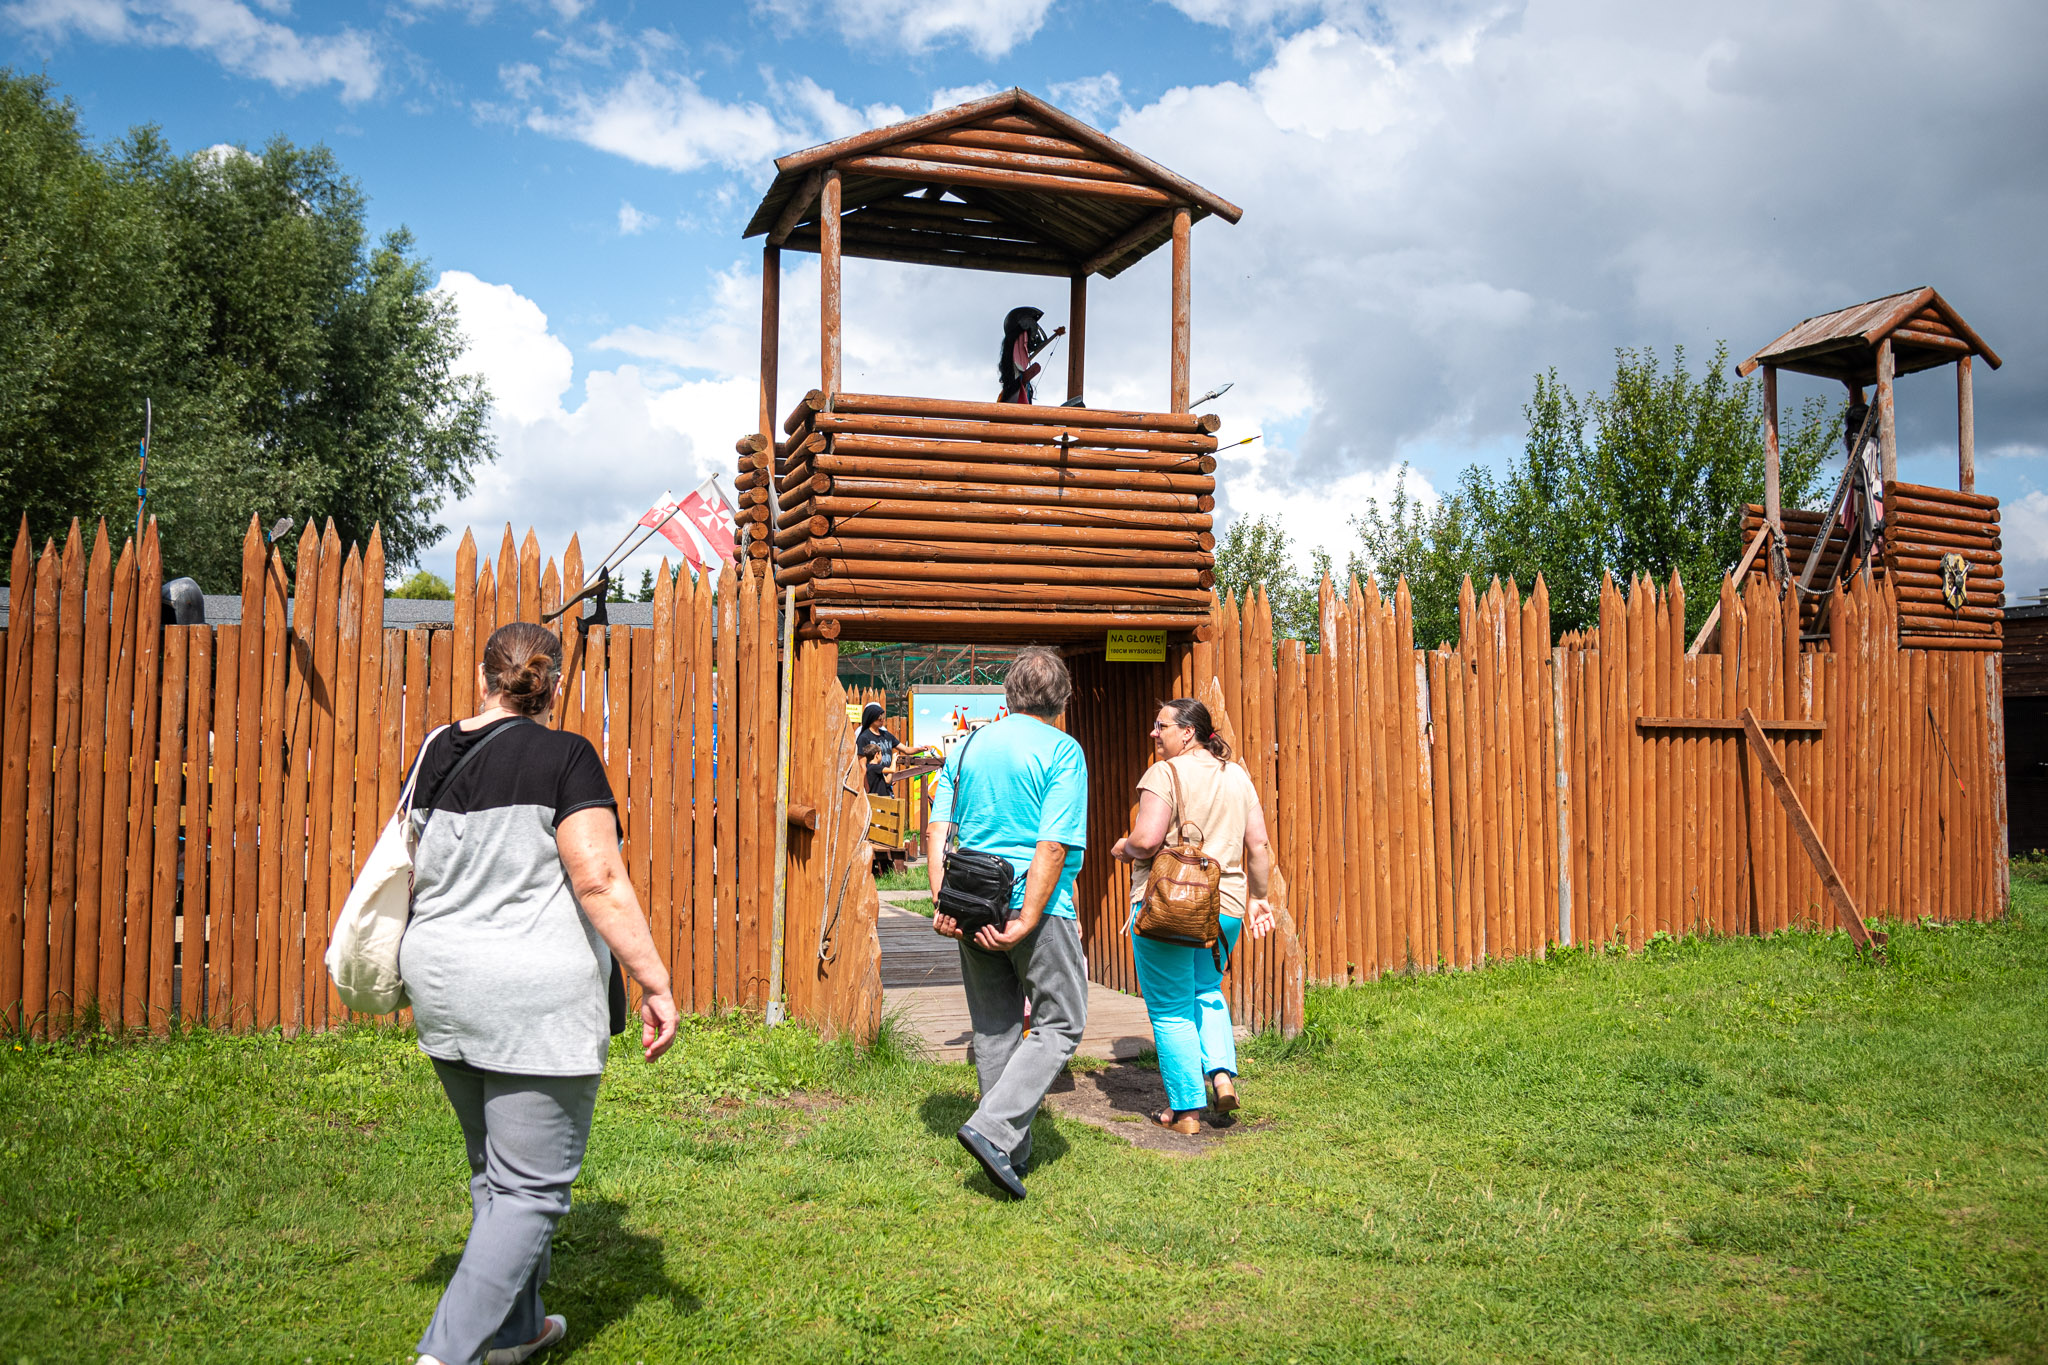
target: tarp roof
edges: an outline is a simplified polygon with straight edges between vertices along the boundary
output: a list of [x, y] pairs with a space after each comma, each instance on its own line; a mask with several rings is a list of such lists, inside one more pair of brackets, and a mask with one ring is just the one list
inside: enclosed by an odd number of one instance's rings
[[1894, 343], [1894, 373], [1903, 374], [1951, 363], [1966, 355], [1982, 355], [1994, 370], [2003, 362], [1932, 287], [1921, 287], [1807, 319], [1741, 363], [1736, 372], [1745, 377], [1761, 364], [1861, 385], [1875, 384], [1877, 344], [1889, 336]]
[[775, 178], [744, 232], [797, 250], [819, 251], [818, 202], [824, 171], [841, 172], [842, 253], [849, 256], [1048, 276], [1116, 275], [1171, 238], [1173, 211], [1185, 207], [1194, 221], [1213, 214], [1235, 224], [1241, 208], [1131, 150], [1088, 124], [1023, 90], [1012, 90], [781, 157]]

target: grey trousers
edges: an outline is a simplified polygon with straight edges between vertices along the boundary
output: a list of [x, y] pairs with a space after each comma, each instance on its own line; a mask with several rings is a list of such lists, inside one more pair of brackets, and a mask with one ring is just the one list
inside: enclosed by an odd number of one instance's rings
[[[1046, 916], [1032, 933], [1009, 950], [991, 953], [962, 941], [960, 947], [961, 966], [973, 1032], [973, 1051], [982, 1099], [966, 1124], [1008, 1154], [1020, 1168], [1028, 1164], [1031, 1152], [1031, 1122], [1045, 1095], [1075, 1051], [1085, 1028], [1088, 988], [1077, 922], [1071, 918]], [[1024, 1037], [1024, 1001], [1031, 1003], [1031, 1032]]]
[[548, 1077], [473, 1072], [435, 1060], [436, 1071], [463, 1131], [470, 1170], [473, 1220], [463, 1255], [416, 1350], [452, 1365], [474, 1365], [488, 1349], [522, 1344], [540, 1335], [546, 1324], [540, 1289], [549, 1272], [552, 1231], [570, 1207], [570, 1189], [584, 1158], [600, 1076]]

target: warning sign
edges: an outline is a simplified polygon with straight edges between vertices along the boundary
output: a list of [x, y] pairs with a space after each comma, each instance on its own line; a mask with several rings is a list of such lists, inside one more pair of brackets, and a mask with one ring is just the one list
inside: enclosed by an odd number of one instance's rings
[[1106, 661], [1145, 662], [1163, 662], [1166, 657], [1166, 630], [1119, 630], [1113, 629], [1106, 632]]

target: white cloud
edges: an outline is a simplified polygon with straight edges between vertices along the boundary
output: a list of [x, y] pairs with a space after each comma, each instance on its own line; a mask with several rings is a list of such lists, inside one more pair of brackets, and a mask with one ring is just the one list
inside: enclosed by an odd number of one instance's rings
[[[330, 36], [304, 36], [284, 24], [262, 17], [238, 0], [18, 0], [0, 12], [12, 24], [50, 42], [76, 34], [92, 41], [183, 48], [208, 54], [231, 72], [264, 80], [284, 91], [331, 84], [337, 85], [345, 101], [370, 99], [380, 87], [383, 69], [371, 38], [347, 26]], [[265, 2], [261, 8], [280, 14], [285, 7]]]
[[461, 373], [481, 375], [492, 389], [494, 417], [525, 426], [561, 414], [560, 400], [573, 380], [573, 358], [568, 346], [550, 333], [547, 318], [538, 305], [508, 285], [490, 284], [467, 272], [452, 270], [442, 273], [436, 287], [454, 300], [467, 345], [457, 368]]
[[2002, 542], [2008, 603], [2018, 604], [2021, 598], [2048, 589], [2048, 493], [2034, 489], [2020, 498], [2006, 501], [2002, 508]]
[[1124, 107], [1121, 80], [1113, 71], [1098, 75], [1050, 85], [1048, 94], [1052, 102], [1071, 111], [1085, 119], [1098, 122]]
[[690, 77], [642, 68], [609, 90], [594, 95], [574, 87], [562, 93], [552, 109], [535, 106], [527, 113], [526, 124], [537, 131], [574, 140], [643, 164], [686, 173], [710, 164], [756, 171], [800, 137], [761, 104], [742, 102], [727, 103], [704, 94]]
[[1038, 32], [1054, 0], [887, 0], [756, 0], [756, 10], [804, 26], [835, 27], [848, 43], [920, 53], [955, 44], [964, 46], [985, 58], [1001, 57]]
[[646, 232], [658, 224], [660, 220], [656, 215], [646, 213], [638, 209], [628, 201], [622, 200], [618, 212], [618, 227], [621, 235], [630, 236]]
[[938, 88], [932, 92], [929, 103], [929, 111], [936, 111], [983, 98], [996, 93], [1003, 88], [988, 80], [966, 85]]

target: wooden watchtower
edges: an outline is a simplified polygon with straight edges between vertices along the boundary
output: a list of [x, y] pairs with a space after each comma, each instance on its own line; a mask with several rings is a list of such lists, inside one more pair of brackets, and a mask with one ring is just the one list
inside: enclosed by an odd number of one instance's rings
[[[1216, 416], [1189, 412], [1191, 225], [1212, 214], [1236, 223], [1242, 210], [1030, 94], [1016, 89], [786, 156], [744, 234], [764, 237], [759, 429], [738, 441], [740, 520], [748, 557], [774, 559], [777, 584], [794, 588], [806, 638], [1016, 642], [1101, 640], [1108, 628], [1166, 630], [1183, 640], [1202, 629], [1211, 605]], [[1113, 277], [1169, 242], [1172, 250], [1170, 387], [1161, 411], [1134, 411], [844, 392], [841, 381], [841, 281], [844, 256], [1069, 279], [1067, 398], [1085, 400], [1087, 291], [1090, 276]], [[821, 255], [821, 368], [817, 384], [783, 417], [778, 402], [780, 253], [785, 247]]]
[[[1995, 370], [2002, 361], [1935, 289], [1922, 287], [1807, 319], [1739, 364], [1739, 376], [1763, 369], [1766, 448], [1765, 503], [1746, 508], [1745, 537], [1751, 547], [1737, 573], [1769, 572], [1797, 583], [1809, 631], [1823, 627], [1826, 595], [1834, 580], [1864, 564], [1891, 583], [1899, 608], [1899, 644], [1910, 648], [1999, 649], [2004, 588], [1997, 499], [1974, 491], [1973, 361], [1980, 356]], [[1782, 369], [1839, 380], [1850, 395], [1847, 468], [1826, 512], [1785, 510], [1780, 506], [1777, 372]], [[1958, 477], [1955, 489], [1898, 481], [1894, 385], [1899, 376], [1951, 364], [1956, 367]], [[1859, 499], [1858, 460], [1877, 464], [1868, 499]]]

